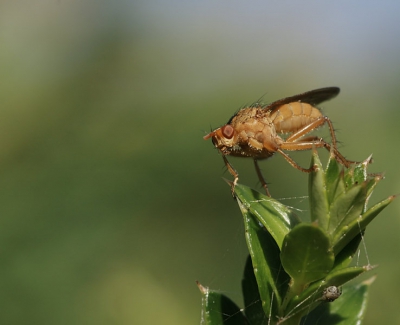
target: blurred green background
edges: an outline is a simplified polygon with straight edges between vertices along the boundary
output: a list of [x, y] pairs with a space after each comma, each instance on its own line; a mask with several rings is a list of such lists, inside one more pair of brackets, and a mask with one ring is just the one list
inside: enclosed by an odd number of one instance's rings
[[[1, 261], [0, 274], [0, 324], [199, 324], [201, 304], [195, 281], [224, 292], [242, 306], [240, 283], [247, 251], [243, 235], [241, 215], [222, 177], [230, 178], [219, 155], [202, 137], [210, 128], [224, 124], [237, 109], [263, 95], [266, 102], [321, 87], [340, 86], [342, 91], [339, 97], [323, 105], [324, 111], [334, 121], [342, 153], [350, 159], [361, 160], [373, 153], [375, 160], [371, 172], [386, 171], [386, 179], [379, 184], [372, 201], [400, 192], [399, 156], [398, 149], [400, 108], [400, 2], [380, 1], [291, 2], [287, 1], [26, 1], [3, 1], [0, 5], [0, 162]], [[370, 264], [379, 264], [377, 281], [372, 285], [366, 324], [400, 324], [400, 311], [398, 307], [400, 233], [399, 204], [395, 200], [369, 228], [365, 239]], [[297, 209], [307, 210], [307, 177], [278, 156], [261, 164], [272, 195]], [[240, 174], [242, 183], [259, 189], [252, 162], [245, 159], [231, 159]], [[310, 152], [291, 155], [305, 167], [309, 164]]]

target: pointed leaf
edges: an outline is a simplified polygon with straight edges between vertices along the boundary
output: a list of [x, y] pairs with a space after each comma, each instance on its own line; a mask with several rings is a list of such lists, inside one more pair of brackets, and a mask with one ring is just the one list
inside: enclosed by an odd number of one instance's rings
[[323, 277], [329, 273], [333, 266], [334, 260], [334, 256], [331, 250], [331, 244], [329, 238], [322, 229], [312, 224], [307, 224], [303, 223], [296, 226], [285, 238], [281, 254], [281, 261], [283, 266], [286, 271], [293, 279], [294, 285], [302, 288], [307, 284]]
[[343, 288], [341, 297], [332, 303], [322, 303], [309, 314], [303, 318], [302, 325], [313, 325], [317, 324], [332, 325], [348, 325], [361, 324], [366, 312], [366, 307], [368, 299], [368, 290], [375, 277], [373, 277], [359, 284], [346, 284]]
[[311, 160], [311, 166], [314, 166], [314, 171], [310, 173], [308, 180], [308, 192], [310, 204], [310, 214], [312, 223], [317, 220], [321, 228], [328, 229], [329, 213], [329, 208], [325, 180], [325, 174], [320, 160], [319, 159], [317, 151], [314, 150]]
[[363, 182], [367, 179], [367, 168], [369, 159], [368, 157], [367, 161], [363, 161], [362, 163], [355, 165], [353, 175], [353, 183], [355, 184], [359, 184]]
[[263, 309], [262, 305], [262, 301], [259, 292], [258, 285], [254, 273], [251, 257], [249, 256], [247, 259], [245, 268], [244, 275], [242, 282], [242, 288], [244, 300], [244, 312], [251, 325], [252, 324], [262, 324], [266, 322], [267, 318]]
[[354, 186], [354, 170], [352, 169], [346, 169], [344, 174], [344, 178], [345, 186], [346, 188], [350, 188], [353, 184]]
[[234, 302], [224, 295], [218, 292], [210, 290], [198, 283], [198, 286], [202, 295], [202, 316], [201, 325], [248, 325], [248, 322], [238, 306]]
[[244, 218], [245, 232], [246, 240], [252, 261], [253, 270], [258, 286], [263, 308], [266, 315], [280, 315], [279, 307], [282, 301], [282, 297], [286, 291], [289, 280], [289, 277], [282, 268], [279, 257], [280, 251], [278, 246], [271, 235], [255, 217], [250, 211], [246, 209], [242, 203], [238, 201], [240, 207]]
[[280, 248], [281, 248], [283, 240], [286, 235], [294, 226], [300, 222], [300, 221], [293, 211], [281, 203], [250, 188], [240, 184], [235, 185], [235, 193], [238, 200], [243, 206], [255, 216], [260, 223], [264, 225], [264, 226], [272, 236]]
[[352, 239], [365, 229], [366, 226], [387, 206], [394, 200], [395, 196], [391, 196], [388, 198], [378, 203], [365, 212], [361, 217], [356, 219], [349, 224], [346, 228], [342, 228], [339, 232], [336, 233], [333, 239], [333, 247], [335, 254], [339, 253]]
[[371, 159], [370, 155], [367, 159], [360, 163], [354, 165], [350, 168], [345, 171], [344, 179], [345, 181], [346, 187], [350, 188], [351, 186], [359, 184], [367, 180], [368, 176], [367, 172], [367, 168], [370, 163]]
[[354, 186], [337, 198], [333, 203], [330, 212], [330, 216], [329, 233], [334, 235], [345, 227], [354, 220], [358, 218], [362, 213], [364, 208], [366, 197], [366, 183], [361, 183], [363, 184]]
[[362, 238], [362, 234], [359, 234], [351, 240], [336, 256], [334, 266], [331, 272], [345, 268], [350, 265], [351, 261], [352, 261], [353, 257], [357, 251]]
[[345, 191], [345, 187], [343, 179], [343, 173], [342, 168], [336, 160], [334, 155], [331, 155], [325, 172], [326, 186], [327, 197], [329, 205], [334, 201], [336, 197], [340, 195]]
[[366, 207], [368, 202], [370, 197], [371, 197], [373, 191], [378, 183], [384, 178], [383, 174], [375, 174], [373, 178], [373, 179], [370, 180], [367, 186], [367, 196], [366, 203], [364, 209], [364, 213], [366, 209]]
[[314, 166], [315, 170], [309, 174], [309, 201], [310, 207], [311, 221], [318, 221], [319, 225], [324, 229], [327, 229], [328, 225], [329, 215], [329, 210], [328, 203], [325, 180], [325, 175], [320, 160], [316, 151], [314, 151], [312, 158], [311, 165]]
[[351, 280], [363, 273], [374, 268], [370, 266], [366, 266], [364, 267], [350, 267], [343, 269], [333, 271], [329, 274], [324, 279], [317, 281], [313, 283], [305, 290], [299, 295], [293, 298], [288, 304], [285, 311], [285, 315], [289, 316], [297, 313], [306, 311], [309, 312], [319, 304], [322, 300], [323, 292], [327, 287], [332, 286], [336, 286], [338, 287]]

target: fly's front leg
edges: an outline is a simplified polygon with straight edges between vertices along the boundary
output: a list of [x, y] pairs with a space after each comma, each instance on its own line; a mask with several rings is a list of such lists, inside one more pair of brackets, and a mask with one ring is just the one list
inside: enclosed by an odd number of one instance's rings
[[230, 164], [225, 155], [222, 155], [224, 162], [230, 174], [234, 177], [234, 181], [231, 184], [231, 190], [233, 197], [235, 197], [234, 190], [235, 187], [238, 181], [238, 174], [231, 164]]
[[259, 167], [258, 162], [255, 158], [254, 160], [254, 164], [255, 166], [256, 172], [261, 183], [266, 192], [267, 196], [271, 197], [270, 193], [269, 192], [267, 184], [262, 175], [261, 171]]

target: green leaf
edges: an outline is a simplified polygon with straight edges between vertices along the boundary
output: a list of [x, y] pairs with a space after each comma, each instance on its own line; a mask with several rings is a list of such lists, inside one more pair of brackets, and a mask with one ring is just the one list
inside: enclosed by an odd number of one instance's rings
[[198, 283], [197, 284], [202, 294], [202, 317], [201, 325], [248, 325], [248, 322], [244, 315], [239, 308], [234, 302], [224, 295], [218, 292], [210, 290]]
[[329, 205], [334, 201], [336, 197], [340, 195], [345, 191], [345, 187], [343, 179], [343, 172], [341, 167], [337, 161], [334, 155], [331, 155], [326, 169], [325, 171], [326, 187], [327, 196]]
[[353, 179], [353, 183], [355, 184], [359, 184], [367, 180], [367, 175], [368, 177], [367, 171], [367, 167], [369, 163], [370, 158], [366, 158], [368, 159], [366, 160], [361, 163], [354, 166]]
[[361, 215], [363, 211], [366, 199], [366, 189], [367, 183], [363, 183], [352, 187], [346, 192], [339, 196], [333, 203], [330, 212], [330, 221], [328, 230], [330, 234], [335, 235], [335, 233], [339, 232], [350, 223]]
[[331, 272], [341, 269], [345, 268], [350, 265], [351, 261], [352, 261], [353, 257], [357, 251], [362, 238], [361, 232], [349, 242], [335, 257], [335, 261], [334, 266]]
[[338, 299], [331, 303], [322, 303], [310, 313], [304, 317], [301, 324], [306, 325], [324, 324], [325, 325], [349, 325], [360, 324], [364, 317], [366, 312], [366, 307], [368, 299], [368, 290], [375, 277], [373, 277], [368, 280], [360, 284], [348, 284], [343, 287], [342, 295]]
[[268, 319], [264, 312], [257, 282], [254, 273], [251, 257], [249, 256], [247, 259], [243, 278], [242, 283], [242, 288], [244, 300], [244, 312], [251, 325], [252, 324], [263, 324]]
[[329, 238], [322, 229], [312, 224], [307, 224], [303, 223], [296, 226], [285, 238], [282, 249], [281, 256], [281, 261], [285, 271], [293, 278], [293, 285], [301, 290], [309, 283], [325, 276], [329, 273], [333, 266], [334, 260], [334, 256], [331, 250], [331, 244]]
[[307, 311], [308, 312], [317, 306], [322, 300], [323, 293], [324, 289], [330, 286], [335, 286], [339, 287], [363, 273], [374, 268], [366, 265], [365, 267], [350, 267], [343, 269], [333, 271], [327, 275], [324, 279], [317, 281], [313, 283], [299, 295], [294, 297], [287, 305], [285, 312], [286, 317]]
[[329, 209], [326, 188], [324, 171], [320, 160], [316, 151], [314, 149], [311, 162], [311, 166], [314, 166], [315, 170], [309, 174], [309, 197], [310, 211], [311, 221], [318, 221], [319, 225], [324, 229], [327, 229], [328, 225], [329, 217]]
[[370, 197], [371, 197], [372, 193], [376, 186], [383, 178], [383, 174], [375, 174], [373, 178], [368, 182], [367, 189], [367, 197], [365, 206], [365, 210]]
[[257, 219], [268, 231], [272, 236], [281, 249], [283, 240], [286, 235], [294, 226], [300, 222], [299, 218], [295, 214], [291, 209], [277, 201], [254, 190], [246, 186], [239, 184], [235, 185], [235, 192], [239, 206], [243, 212], [241, 205], [247, 210], [251, 212]]
[[333, 239], [333, 247], [335, 254], [339, 253], [352, 239], [365, 229], [366, 226], [387, 206], [394, 200], [395, 196], [391, 196], [386, 199], [378, 203], [365, 212], [362, 216], [354, 220], [344, 228], [340, 229], [340, 231], [336, 233]]
[[350, 188], [351, 186], [359, 184], [367, 180], [368, 177], [367, 168], [370, 163], [371, 159], [370, 155], [367, 159], [362, 162], [352, 166], [351, 168], [347, 169], [346, 169], [344, 177], [346, 187]]
[[250, 211], [245, 208], [241, 201], [237, 201], [241, 209], [244, 219], [245, 232], [246, 240], [252, 261], [253, 271], [258, 285], [258, 289], [261, 299], [265, 315], [271, 315], [275, 316], [280, 314], [279, 307], [282, 302], [282, 297], [286, 291], [287, 286], [289, 281], [289, 277], [282, 268], [279, 258], [280, 254], [279, 248], [272, 236], [267, 230]]

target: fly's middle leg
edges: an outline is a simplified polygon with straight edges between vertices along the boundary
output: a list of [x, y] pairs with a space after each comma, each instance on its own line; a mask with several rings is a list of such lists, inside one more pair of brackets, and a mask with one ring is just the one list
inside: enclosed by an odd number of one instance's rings
[[257, 175], [262, 185], [266, 192], [267, 196], [271, 197], [270, 193], [269, 192], [267, 184], [261, 172], [261, 168], [260, 170], [257, 159], [254, 159], [254, 163]]

